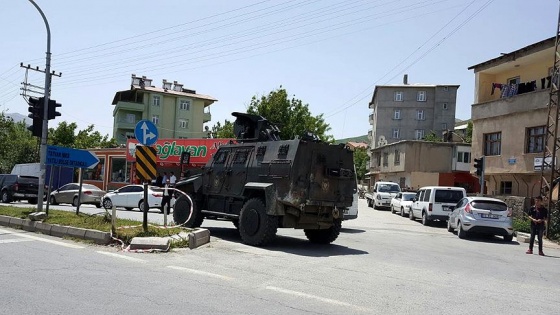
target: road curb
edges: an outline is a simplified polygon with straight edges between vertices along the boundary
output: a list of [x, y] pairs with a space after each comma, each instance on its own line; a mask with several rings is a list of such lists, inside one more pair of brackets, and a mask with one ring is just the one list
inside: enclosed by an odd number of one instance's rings
[[188, 244], [190, 249], [193, 249], [201, 246], [210, 242], [210, 231], [207, 229], [197, 228], [192, 232], [188, 234]]
[[1, 215], [0, 216], [0, 226], [5, 226], [24, 230], [30, 232], [39, 232], [50, 236], [61, 237], [67, 236], [92, 241], [100, 245], [105, 245], [109, 244], [111, 240], [111, 236], [109, 232], [102, 232], [102, 231], [78, 228], [46, 223], [27, 219], [22, 219]]

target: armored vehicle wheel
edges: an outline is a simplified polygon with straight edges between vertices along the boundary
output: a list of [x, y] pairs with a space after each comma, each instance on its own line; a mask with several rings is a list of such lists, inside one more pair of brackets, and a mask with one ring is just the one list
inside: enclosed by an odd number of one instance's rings
[[340, 233], [341, 227], [341, 219], [335, 219], [332, 226], [327, 229], [316, 230], [308, 229], [304, 229], [305, 234], [309, 241], [313, 243], [323, 244], [327, 244], [331, 243], [336, 240]]
[[247, 201], [241, 210], [239, 220], [239, 233], [244, 243], [255, 246], [262, 246], [271, 242], [276, 236], [278, 225], [278, 219], [274, 216], [268, 215], [266, 212], [265, 206], [262, 200], [258, 198], [254, 198]]
[[193, 201], [193, 208], [191, 217], [189, 218], [190, 213], [191, 209], [191, 203], [186, 196], [182, 195], [176, 200], [174, 207], [173, 214], [173, 218], [175, 223], [189, 228], [194, 228], [199, 227], [203, 223], [204, 217], [197, 205], [193, 197], [190, 193], [189, 195]]

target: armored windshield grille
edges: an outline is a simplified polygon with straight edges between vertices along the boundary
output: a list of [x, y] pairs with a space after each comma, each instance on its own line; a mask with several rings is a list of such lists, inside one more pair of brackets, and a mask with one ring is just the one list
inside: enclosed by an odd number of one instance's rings
[[287, 154], [289, 150], [289, 144], [283, 144], [285, 145], [281, 145], [278, 150], [278, 155], [287, 155]]
[[250, 150], [244, 149], [240, 150], [237, 150], [234, 155], [233, 159], [233, 163], [236, 164], [245, 164], [247, 160]]
[[257, 150], [257, 156], [264, 156], [267, 147], [265, 146], [259, 146]]
[[326, 171], [327, 176], [333, 177], [348, 178], [352, 178], [354, 177], [354, 173], [353, 170], [349, 169], [341, 168], [327, 168]]

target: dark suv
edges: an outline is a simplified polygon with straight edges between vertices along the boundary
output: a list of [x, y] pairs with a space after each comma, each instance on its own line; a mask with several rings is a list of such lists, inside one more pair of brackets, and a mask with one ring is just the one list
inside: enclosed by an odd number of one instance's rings
[[0, 174], [0, 198], [3, 203], [7, 203], [19, 200], [26, 200], [32, 204], [36, 204], [38, 200], [38, 193], [39, 177], [23, 176], [11, 174]]

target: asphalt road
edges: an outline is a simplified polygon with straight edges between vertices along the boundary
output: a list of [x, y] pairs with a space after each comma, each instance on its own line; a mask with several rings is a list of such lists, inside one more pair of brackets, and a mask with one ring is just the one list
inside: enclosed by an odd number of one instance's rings
[[[499, 238], [476, 238], [461, 240], [454, 234], [447, 232], [444, 225], [428, 227], [390, 213], [367, 208], [364, 200], [360, 200], [359, 219], [343, 222], [343, 232], [332, 245], [315, 245], [308, 242], [301, 230], [280, 229], [275, 243], [265, 249], [243, 245], [231, 222], [206, 220], [203, 225], [211, 231], [212, 243], [194, 250], [182, 250], [161, 254], [146, 254], [123, 252], [115, 248], [88, 245], [0, 227], [0, 258], [2, 285], [0, 314], [30, 314], [37, 313], [74, 314], [78, 312], [85, 314], [115, 313], [126, 314], [180, 313], [203, 314], [502, 314], [560, 314], [560, 259], [559, 246], [545, 248], [547, 257], [525, 254], [526, 244], [505, 243]], [[118, 212], [119, 217], [131, 215], [141, 217], [141, 212], [123, 211]], [[153, 210], [149, 219], [155, 221], [163, 216]], [[83, 206], [82, 211], [100, 212], [95, 207]]]

